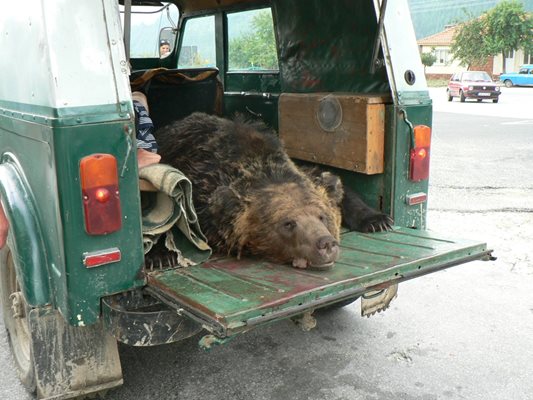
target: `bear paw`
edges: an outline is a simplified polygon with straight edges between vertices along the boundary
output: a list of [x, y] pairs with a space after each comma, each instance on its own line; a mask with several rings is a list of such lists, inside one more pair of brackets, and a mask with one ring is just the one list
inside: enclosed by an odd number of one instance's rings
[[393, 223], [393, 219], [389, 215], [382, 213], [375, 213], [365, 218], [361, 221], [360, 225], [357, 230], [364, 233], [372, 233], [377, 232], [388, 231], [392, 230]]

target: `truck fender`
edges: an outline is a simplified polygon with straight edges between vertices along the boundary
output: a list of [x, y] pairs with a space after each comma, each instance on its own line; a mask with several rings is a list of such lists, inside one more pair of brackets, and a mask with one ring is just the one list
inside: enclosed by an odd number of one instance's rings
[[9, 248], [11, 250], [18, 279], [22, 291], [28, 304], [33, 307], [40, 306], [50, 303], [50, 285], [46, 249], [41, 227], [38, 219], [33, 195], [20, 168], [12, 158], [5, 154], [0, 164], [0, 199], [10, 225], [7, 246], [0, 252], [0, 265], [5, 264]]

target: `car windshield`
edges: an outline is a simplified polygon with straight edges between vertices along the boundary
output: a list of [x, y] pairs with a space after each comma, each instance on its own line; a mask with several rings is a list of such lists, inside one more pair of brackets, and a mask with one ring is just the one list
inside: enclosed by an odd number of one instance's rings
[[462, 80], [471, 81], [475, 81], [490, 82], [492, 81], [489, 75], [485, 72], [464, 72], [462, 76]]

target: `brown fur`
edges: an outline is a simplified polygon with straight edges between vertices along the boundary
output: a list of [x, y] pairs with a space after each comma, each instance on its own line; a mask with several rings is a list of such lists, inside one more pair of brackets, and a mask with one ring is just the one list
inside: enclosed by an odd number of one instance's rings
[[312, 179], [296, 167], [284, 151], [277, 137], [261, 124], [251, 124], [238, 120], [232, 121], [204, 114], [196, 113], [182, 120], [170, 125], [157, 132], [163, 162], [173, 165], [186, 174], [193, 183], [193, 197], [200, 224], [210, 243], [219, 252], [257, 255], [282, 263], [306, 260], [306, 264], [319, 266], [332, 263], [338, 255], [338, 242], [341, 221], [339, 203], [342, 196], [342, 185], [339, 179], [333, 175], [327, 179]]

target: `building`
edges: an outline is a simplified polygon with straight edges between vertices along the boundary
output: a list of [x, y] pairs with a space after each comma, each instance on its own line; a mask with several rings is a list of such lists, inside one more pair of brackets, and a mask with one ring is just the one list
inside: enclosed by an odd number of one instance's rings
[[418, 46], [421, 53], [433, 53], [436, 57], [435, 63], [431, 66], [425, 68], [426, 75], [435, 78], [448, 77], [454, 73], [464, 71], [468, 69], [458, 61], [453, 59], [453, 56], [450, 50], [457, 27], [457, 25], [447, 27], [442, 31], [421, 39], [417, 41]]
[[[461, 64], [458, 60], [454, 60], [450, 49], [452, 44], [455, 33], [459, 25], [448, 26], [442, 31], [421, 39], [417, 41], [421, 53], [429, 53], [433, 52], [437, 58], [433, 66], [425, 68], [426, 75], [430, 78], [447, 78], [454, 73], [467, 70], [466, 66]], [[533, 63], [533, 54], [528, 54], [521, 50], [507, 52], [505, 59], [500, 55], [488, 57], [485, 63], [481, 65], [474, 65], [470, 66], [469, 70], [483, 70], [493, 76], [498, 76], [504, 72], [513, 72], [517, 71], [521, 65], [526, 64]]]

